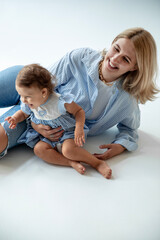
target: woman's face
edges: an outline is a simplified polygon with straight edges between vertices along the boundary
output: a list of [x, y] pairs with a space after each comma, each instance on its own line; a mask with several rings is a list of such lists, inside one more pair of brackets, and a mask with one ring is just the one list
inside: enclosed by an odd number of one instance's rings
[[136, 70], [136, 58], [135, 49], [133, 44], [131, 40], [126, 38], [120, 38], [115, 42], [113, 43], [108, 51], [105, 56], [102, 66], [102, 73], [105, 80], [109, 81], [113, 81], [115, 80], [127, 72]]

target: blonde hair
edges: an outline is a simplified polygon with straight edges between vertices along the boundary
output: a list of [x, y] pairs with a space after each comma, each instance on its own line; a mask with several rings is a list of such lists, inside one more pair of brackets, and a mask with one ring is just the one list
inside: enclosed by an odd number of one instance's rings
[[155, 82], [157, 75], [158, 71], [157, 58], [157, 53], [156, 44], [154, 39], [150, 33], [142, 28], [133, 28], [125, 30], [121, 33], [113, 40], [112, 44], [121, 38], [126, 38], [131, 40], [132, 41], [135, 48], [136, 57], [137, 61], [137, 70], [125, 74], [124, 76], [124, 80], [122, 86], [123, 89], [136, 98], [139, 102], [143, 104], [148, 100], [152, 101], [155, 97], [155, 96], [159, 91], [159, 90], [156, 86]]
[[20, 86], [28, 87], [32, 87], [33, 85], [39, 88], [40, 89], [47, 88], [50, 94], [52, 93], [54, 88], [54, 84], [52, 82], [55, 78], [48, 70], [38, 64], [32, 64], [24, 66], [18, 74], [16, 80], [16, 84], [18, 84]]

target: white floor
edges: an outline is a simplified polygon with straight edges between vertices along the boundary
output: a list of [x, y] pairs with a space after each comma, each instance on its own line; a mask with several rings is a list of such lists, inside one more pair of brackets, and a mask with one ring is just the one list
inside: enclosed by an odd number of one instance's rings
[[[142, 121], [139, 131], [139, 149], [133, 153], [126, 152], [108, 161], [113, 171], [113, 177], [110, 181], [105, 179], [93, 169], [87, 166], [87, 173], [83, 177], [70, 168], [65, 167], [51, 166], [34, 156], [33, 151], [25, 146], [20, 146], [9, 151], [8, 155], [0, 161], [0, 240], [7, 240], [107, 240], [160, 240], [160, 234], [160, 103], [160, 97], [153, 102], [140, 106], [142, 113]], [[0, 1], [0, 27], [1, 31], [0, 50], [0, 70], [13, 65], [37, 62], [47, 67], [72, 49], [80, 47], [90, 47], [101, 50], [105, 47], [109, 47], [113, 38], [120, 32], [128, 27], [140, 26], [149, 30], [156, 40], [159, 54], [160, 52], [160, 2], [156, 0], [128, 1], [88, 0], [62, 0], [56, 1], [52, 0], [32, 0], [24, 1], [8, 0]], [[116, 133], [115, 127], [102, 135], [88, 139], [85, 147], [91, 152], [97, 152], [100, 144], [111, 141]], [[7, 109], [0, 109], [1, 114]]]

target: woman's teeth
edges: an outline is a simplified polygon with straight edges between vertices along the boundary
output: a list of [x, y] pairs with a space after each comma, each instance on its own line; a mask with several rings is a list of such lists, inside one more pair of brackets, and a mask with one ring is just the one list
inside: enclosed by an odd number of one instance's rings
[[110, 65], [113, 67], [116, 67], [111, 63], [110, 61]]
[[114, 66], [110, 61], [109, 63], [111, 67], [116, 69], [118, 67]]

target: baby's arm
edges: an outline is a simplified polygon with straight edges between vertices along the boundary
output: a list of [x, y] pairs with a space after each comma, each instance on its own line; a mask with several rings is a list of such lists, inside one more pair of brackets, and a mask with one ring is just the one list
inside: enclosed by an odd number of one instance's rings
[[9, 128], [14, 129], [16, 127], [17, 123], [21, 122], [26, 119], [29, 115], [25, 114], [22, 110], [17, 111], [14, 115], [13, 115], [6, 118], [5, 119], [6, 122], [7, 120], [10, 125]]
[[84, 125], [85, 121], [85, 113], [83, 109], [77, 104], [74, 102], [70, 103], [65, 103], [64, 105], [67, 111], [72, 114], [75, 118], [76, 122], [75, 131], [75, 137], [74, 139], [77, 146], [83, 146], [83, 143], [85, 143]]

